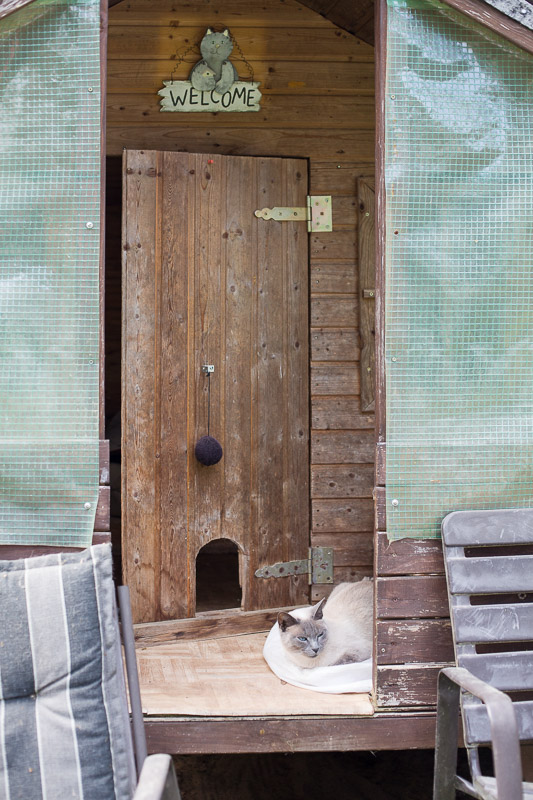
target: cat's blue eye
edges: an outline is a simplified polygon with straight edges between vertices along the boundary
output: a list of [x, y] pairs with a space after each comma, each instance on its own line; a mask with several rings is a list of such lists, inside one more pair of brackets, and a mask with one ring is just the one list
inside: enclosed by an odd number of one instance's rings
[[296, 638], [298, 639], [298, 640], [303, 642], [307, 641], [307, 637], [303, 636], [300, 636]]

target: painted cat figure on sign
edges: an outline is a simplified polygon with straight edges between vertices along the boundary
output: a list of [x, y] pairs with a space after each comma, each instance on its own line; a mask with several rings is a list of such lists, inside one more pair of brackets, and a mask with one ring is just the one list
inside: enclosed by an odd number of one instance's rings
[[286, 612], [279, 612], [278, 619], [281, 642], [288, 658], [299, 667], [310, 668], [344, 664], [363, 661], [371, 657], [372, 651], [373, 607], [373, 581], [369, 578], [358, 582], [339, 584], [332, 592], [326, 602], [322, 600], [314, 606], [309, 617], [299, 619]]
[[198, 91], [214, 91], [222, 96], [239, 78], [238, 73], [233, 65], [228, 59], [233, 49], [233, 42], [228, 28], [222, 32], [215, 32], [208, 28], [200, 44], [200, 48], [203, 59], [195, 64], [190, 74], [190, 81], [194, 89]]

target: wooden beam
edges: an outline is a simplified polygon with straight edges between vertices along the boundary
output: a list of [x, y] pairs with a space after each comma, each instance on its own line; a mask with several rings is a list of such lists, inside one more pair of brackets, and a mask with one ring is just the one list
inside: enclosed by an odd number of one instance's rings
[[[533, 31], [508, 16], [492, 6], [478, 0], [443, 0], [444, 4], [458, 11], [526, 51], [533, 54]], [[523, 3], [526, 8], [528, 3]]]
[[247, 612], [228, 610], [217, 612], [209, 612], [192, 618], [170, 621], [165, 621], [149, 623], [141, 623], [134, 625], [135, 642], [137, 647], [151, 647], [163, 644], [170, 644], [177, 641], [224, 638], [230, 636], [268, 631], [276, 621], [278, 612], [282, 610], [290, 611], [293, 606], [282, 609], [269, 609], [258, 611]]
[[[14, 560], [58, 553], [78, 552], [85, 548], [79, 547], [47, 546], [48, 545], [13, 545], [7, 544], [5, 545], [0, 545], [0, 560]], [[94, 532], [92, 542], [93, 545], [110, 543], [111, 537], [110, 532]]]
[[375, 375], [376, 379], [375, 392], [376, 438], [378, 443], [386, 440], [386, 427], [385, 410], [386, 406], [385, 383], [385, 103], [387, 15], [386, 0], [376, 0], [375, 69], [376, 99], [375, 166], [375, 259], [376, 268], [375, 287], [376, 292], [375, 303]]
[[344, 751], [427, 749], [434, 747], [435, 735], [435, 713], [412, 713], [377, 714], [372, 717], [268, 718], [145, 718], [149, 753], [166, 752], [173, 754], [200, 754]]
[[335, 0], [298, 0], [304, 5], [320, 14], [338, 27], [343, 29], [356, 36], [369, 44], [373, 44], [374, 38], [374, 30], [373, 19], [374, 15], [373, 0]]
[[0, 7], [0, 20], [15, 12], [31, 4], [35, 0], [4, 0]]

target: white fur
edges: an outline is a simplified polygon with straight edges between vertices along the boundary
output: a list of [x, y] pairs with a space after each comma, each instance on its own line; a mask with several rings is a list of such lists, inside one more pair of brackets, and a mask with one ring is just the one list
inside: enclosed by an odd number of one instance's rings
[[[289, 637], [297, 633], [296, 626], [289, 627], [281, 636], [287, 655], [292, 662], [303, 668], [310, 668], [362, 661], [372, 656], [373, 603], [373, 580], [366, 579], [355, 583], [343, 583], [335, 587], [323, 608], [323, 619], [316, 622], [317, 627], [324, 625], [327, 632], [327, 639], [321, 651], [315, 657], [310, 658], [291, 647], [287, 647]], [[315, 606], [307, 616], [312, 618]]]

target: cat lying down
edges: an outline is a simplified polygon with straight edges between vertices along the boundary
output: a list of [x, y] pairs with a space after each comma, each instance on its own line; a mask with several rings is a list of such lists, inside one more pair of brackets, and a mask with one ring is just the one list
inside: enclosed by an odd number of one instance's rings
[[[371, 643], [373, 603], [372, 596], [373, 582], [366, 580], [352, 584], [342, 584], [333, 591], [324, 607], [324, 600], [316, 605], [296, 609], [289, 614], [280, 613], [279, 618], [270, 631], [264, 644], [263, 655], [272, 672], [285, 683], [317, 692], [330, 694], [367, 693], [372, 690], [372, 670]], [[309, 644], [309, 636], [304, 632], [311, 622], [316, 642]], [[312, 658], [303, 653], [306, 647], [311, 647]], [[294, 638], [298, 644], [293, 648], [294, 642]], [[361, 660], [346, 661], [353, 658]]]
[[283, 611], [278, 614], [278, 623], [281, 643], [286, 656], [291, 662], [304, 669], [361, 662], [371, 657], [372, 649], [373, 605], [373, 581], [368, 579], [353, 583], [343, 583], [335, 587], [326, 602], [324, 598], [310, 610], [310, 615], [303, 618]]

